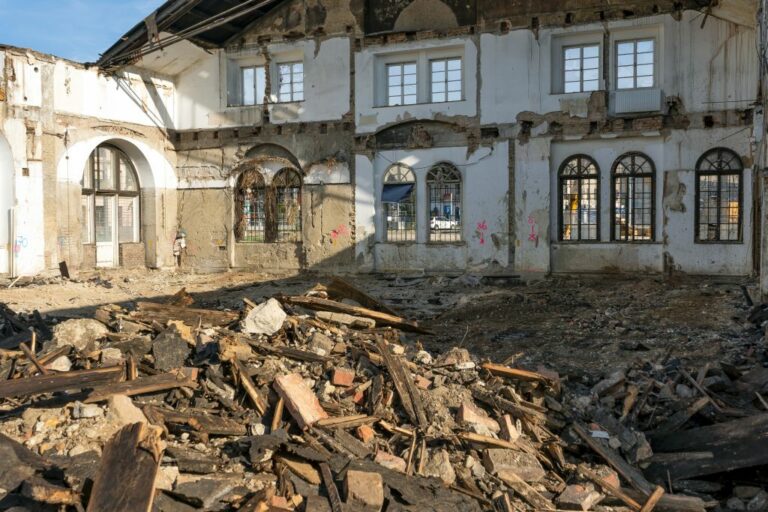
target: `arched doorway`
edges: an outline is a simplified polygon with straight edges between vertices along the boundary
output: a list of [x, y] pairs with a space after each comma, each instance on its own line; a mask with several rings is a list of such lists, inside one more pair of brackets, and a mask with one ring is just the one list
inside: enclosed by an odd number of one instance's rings
[[0, 132], [0, 274], [5, 274], [11, 272], [12, 245], [11, 213], [14, 203], [14, 169], [12, 156], [10, 146], [4, 136]]
[[121, 246], [128, 244], [138, 244], [142, 241], [141, 226], [141, 186], [136, 169], [127, 154], [115, 146], [103, 143], [92, 152], [86, 165], [81, 183], [82, 190], [81, 201], [81, 234], [82, 244], [95, 248], [95, 267], [115, 267], [121, 264]]

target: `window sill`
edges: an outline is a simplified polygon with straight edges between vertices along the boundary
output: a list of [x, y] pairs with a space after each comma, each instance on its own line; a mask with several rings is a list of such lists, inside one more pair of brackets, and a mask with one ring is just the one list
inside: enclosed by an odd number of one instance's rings
[[287, 245], [300, 245], [304, 242], [298, 241], [276, 241], [272, 242], [262, 241], [236, 241], [235, 244], [244, 246], [267, 245], [278, 245], [282, 244]]
[[275, 102], [261, 103], [253, 105], [227, 105], [226, 109], [260, 109], [266, 106], [278, 105], [282, 105], [301, 104], [306, 102], [306, 99], [302, 100], [281, 102]]
[[464, 98], [460, 100], [447, 101], [443, 102], [423, 102], [410, 104], [394, 105], [377, 105], [372, 108], [376, 109], [388, 109], [413, 107], [431, 105], [435, 105], [454, 104], [464, 102], [467, 100]]
[[740, 245], [744, 244], [744, 240], [738, 240], [729, 241], [711, 240], [694, 240], [694, 244], [707, 245]]

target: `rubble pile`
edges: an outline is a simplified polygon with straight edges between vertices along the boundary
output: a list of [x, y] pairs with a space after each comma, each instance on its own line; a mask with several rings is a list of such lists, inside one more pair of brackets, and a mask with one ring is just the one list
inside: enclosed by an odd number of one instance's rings
[[523, 368], [474, 359], [467, 350], [457, 346], [437, 355], [424, 351], [419, 340], [430, 332], [342, 279], [335, 278], [299, 296], [276, 296], [257, 304], [244, 297], [242, 311], [200, 309], [183, 289], [164, 303], [137, 302], [134, 307], [104, 306], [90, 319], [70, 319], [50, 327], [37, 312], [25, 317], [0, 306], [0, 510], [177, 511], [208, 510], [269, 511], [478, 511], [569, 510], [700, 511], [720, 507], [736, 510], [768, 510], [768, 495], [760, 483], [723, 477], [740, 469], [768, 465], [768, 405], [763, 397], [768, 371], [751, 359], [691, 369], [670, 356], [613, 369], [599, 381], [570, 380], [545, 367]]

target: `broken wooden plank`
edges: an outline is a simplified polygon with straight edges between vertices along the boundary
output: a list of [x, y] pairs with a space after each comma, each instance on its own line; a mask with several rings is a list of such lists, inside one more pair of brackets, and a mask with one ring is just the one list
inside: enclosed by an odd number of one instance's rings
[[[92, 403], [107, 400], [110, 396], [119, 394], [129, 396], [151, 393], [172, 389], [185, 387], [190, 388], [198, 388], [197, 378], [198, 370], [195, 368], [182, 368], [177, 372], [173, 372], [145, 377], [130, 381], [96, 387], [83, 402], [88, 403]], [[122, 373], [123, 368], [118, 366]]]
[[494, 375], [511, 379], [542, 383], [551, 387], [558, 393], [560, 392], [560, 383], [559, 379], [555, 379], [537, 372], [513, 368], [507, 366], [490, 363], [485, 363], [480, 366]]
[[21, 491], [22, 495], [37, 502], [44, 503], [51, 505], [67, 506], [77, 506], [81, 505], [81, 496], [74, 490], [53, 484], [40, 477], [33, 477], [22, 484]]
[[[745, 468], [768, 464], [768, 414], [762, 413], [757, 415], [703, 427], [691, 429], [653, 438], [652, 445], [655, 452], [654, 460], [645, 471], [648, 477], [659, 483], [667, 481], [667, 471], [672, 480], [692, 478]], [[670, 460], [661, 460], [656, 456], [688, 452], [711, 452], [711, 457], [697, 458], [686, 456], [674, 457]]]
[[339, 417], [335, 417], [318, 420], [315, 425], [319, 427], [332, 428], [353, 428], [361, 425], [373, 423], [378, 420], [378, 418], [362, 414], [354, 415]]
[[145, 423], [135, 423], [120, 430], [105, 446], [90, 496], [87, 512], [135, 512], [151, 510], [155, 492], [155, 481], [159, 466], [162, 449], [156, 430]]
[[[654, 511], [657, 512], [704, 512], [716, 505], [716, 502], [706, 502], [698, 497], [679, 494], [672, 495], [670, 494], [664, 494], [656, 504]], [[633, 499], [642, 501], [647, 499], [646, 495], [633, 489], [626, 489], [625, 492]]]
[[640, 512], [652, 512], [658, 503], [665, 493], [664, 489], [660, 486], [657, 486], [646, 502], [641, 509]]
[[338, 489], [335, 483], [329, 466], [327, 463], [320, 463], [321, 476], [327, 492], [332, 512], [343, 512], [344, 510]]
[[38, 360], [33, 352], [25, 343], [20, 343], [19, 347], [24, 353], [26, 357], [42, 375], [49, 375], [50, 371], [45, 368]]
[[266, 402], [259, 393], [256, 387], [246, 369], [238, 359], [233, 357], [231, 361], [233, 367], [237, 373], [240, 382], [260, 415], [266, 414], [267, 406]]
[[512, 471], [504, 471], [503, 475], [499, 475], [499, 478], [510, 487], [525, 501], [537, 510], [556, 510], [556, 508], [550, 500], [543, 496], [521, 478]]
[[646, 479], [640, 471], [632, 466], [622, 457], [601, 440], [593, 438], [589, 433], [586, 428], [581, 425], [574, 423], [572, 427], [574, 431], [593, 451], [599, 455], [623, 478], [634, 488], [643, 493], [647, 497], [652, 493], [654, 488], [650, 482]]
[[683, 427], [686, 422], [703, 408], [711, 400], [707, 397], [701, 397], [701, 398], [694, 400], [685, 408], [674, 413], [661, 425], [651, 434], [651, 437], [665, 435], [676, 431]]
[[212, 435], [224, 435], [228, 436], [241, 435], [245, 435], [247, 430], [245, 425], [237, 421], [227, 418], [200, 413], [181, 412], [148, 405], [143, 409], [146, 416], [149, 421], [156, 425], [170, 424], [187, 425], [196, 431]]
[[607, 479], [602, 477], [585, 466], [584, 465], [580, 465], [577, 470], [584, 476], [600, 487], [606, 492], [610, 494], [624, 503], [633, 510], [637, 512], [640, 512], [642, 505], [636, 501], [619, 487], [617, 487], [610, 483]]
[[411, 375], [405, 368], [399, 356], [392, 354], [383, 340], [377, 339], [376, 345], [385, 365], [387, 368], [396, 390], [406, 411], [414, 424], [421, 428], [427, 428], [428, 422], [419, 392], [414, 385]]
[[491, 446], [501, 448], [520, 450], [521, 446], [517, 443], [503, 440], [469, 432], [464, 432], [457, 434], [457, 438], [468, 443], [481, 445], [486, 447]]
[[218, 327], [223, 327], [231, 324], [239, 320], [240, 314], [236, 312], [221, 311], [204, 309], [199, 309], [147, 302], [136, 302], [136, 311], [131, 312], [129, 315], [132, 319], [149, 323], [156, 321], [164, 325], [169, 321], [174, 320], [179, 320], [195, 328], [201, 321], [203, 325]]
[[83, 370], [47, 375], [42, 375], [14, 380], [4, 381], [0, 389], [0, 398], [18, 397], [62, 391], [72, 391], [98, 387], [106, 384], [119, 382], [124, 377], [124, 369], [119, 366], [110, 367], [91, 370]]
[[354, 306], [326, 299], [322, 299], [314, 297], [293, 296], [280, 298], [283, 302], [313, 310], [341, 313], [369, 318], [375, 320], [377, 324], [391, 326], [405, 331], [426, 334], [431, 334], [431, 332], [419, 326], [417, 322], [407, 320], [397, 316], [362, 307]]
[[347, 281], [336, 276], [333, 276], [327, 285], [320, 285], [314, 289], [322, 289], [326, 291], [331, 299], [336, 300], [344, 299], [344, 298], [353, 300], [357, 302], [362, 306], [369, 309], [376, 310], [394, 316], [399, 316], [399, 314], [379, 300], [371, 296], [353, 285]]

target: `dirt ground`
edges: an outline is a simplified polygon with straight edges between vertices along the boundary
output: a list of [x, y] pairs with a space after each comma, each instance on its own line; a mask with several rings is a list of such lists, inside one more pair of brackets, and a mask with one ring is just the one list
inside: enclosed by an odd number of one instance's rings
[[[638, 361], [655, 361], [671, 357], [680, 358], [694, 366], [721, 359], [737, 360], [763, 341], [760, 332], [745, 319], [749, 307], [740, 287], [745, 286], [756, 297], [753, 279], [681, 277], [670, 280], [657, 276], [629, 277], [554, 277], [526, 284], [516, 279], [493, 279], [470, 276], [399, 277], [375, 275], [348, 276], [349, 281], [386, 302], [404, 316], [417, 319], [434, 331], [435, 336], [409, 337], [409, 341], [422, 343], [428, 350], [439, 352], [460, 344], [478, 357], [533, 368], [543, 366], [573, 377], [602, 374]], [[19, 281], [11, 289], [0, 281], [0, 300], [19, 312], [38, 310], [43, 314], [63, 318], [91, 315], [96, 306], [109, 303], [129, 304], [137, 300], [159, 300], [185, 287], [202, 307], [240, 309], [243, 297], [258, 301], [278, 293], [299, 294], [324, 278], [320, 275], [279, 276], [249, 273], [196, 274], [161, 271], [104, 271], [80, 276], [70, 282], [59, 278]]]

